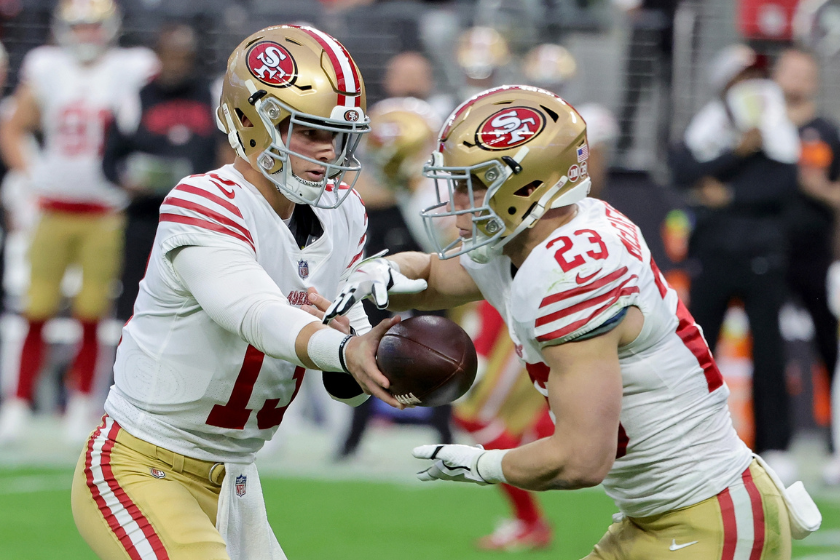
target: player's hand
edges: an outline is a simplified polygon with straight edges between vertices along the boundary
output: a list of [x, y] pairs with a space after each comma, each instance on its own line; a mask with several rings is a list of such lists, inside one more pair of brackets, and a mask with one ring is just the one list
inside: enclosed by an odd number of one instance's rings
[[398, 402], [388, 390], [390, 382], [378, 368], [375, 357], [381, 339], [387, 330], [400, 321], [400, 317], [397, 316], [384, 320], [374, 327], [366, 334], [352, 337], [345, 347], [345, 363], [350, 373], [366, 393], [376, 397], [395, 408], [404, 409], [404, 405]]
[[699, 181], [698, 185], [694, 190], [694, 195], [697, 202], [709, 208], [722, 208], [728, 206], [732, 201], [734, 197], [734, 191], [728, 186], [713, 177], [706, 176]]
[[491, 484], [478, 473], [477, 464], [480, 457], [486, 452], [481, 445], [473, 446], [452, 444], [450, 445], [425, 445], [414, 448], [413, 457], [420, 459], [431, 459], [435, 462], [426, 469], [417, 473], [417, 478], [422, 481], [443, 480], [466, 482], [471, 482], [481, 485]]
[[[323, 321], [325, 312], [331, 304], [329, 300], [320, 295], [314, 287], [307, 288], [308, 299], [312, 305], [304, 305], [300, 308]], [[329, 326], [345, 334], [352, 334], [349, 318], [338, 316], [329, 322]]]
[[745, 132], [744, 132], [734, 150], [739, 157], [747, 157], [761, 151], [763, 144], [763, 140], [761, 132], [758, 128], [753, 128]]
[[410, 279], [400, 273], [396, 264], [377, 255], [362, 261], [352, 269], [343, 288], [330, 307], [326, 310], [323, 320], [324, 324], [337, 316], [346, 314], [356, 302], [369, 297], [379, 309], [385, 309], [388, 304], [388, 294], [408, 294], [421, 292], [427, 288], [427, 282], [422, 279]]

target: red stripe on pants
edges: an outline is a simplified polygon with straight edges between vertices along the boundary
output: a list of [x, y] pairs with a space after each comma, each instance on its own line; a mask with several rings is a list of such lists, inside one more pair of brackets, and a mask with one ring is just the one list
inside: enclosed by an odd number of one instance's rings
[[754, 530], [754, 541], [749, 560], [759, 560], [763, 551], [765, 540], [765, 524], [762, 500], [760, 493], [753, 480], [749, 468], [747, 468], [742, 475], [742, 478], [751, 501]]
[[723, 521], [724, 535], [724, 542], [721, 560], [733, 560], [738, 540], [736, 519], [734, 509], [734, 505], [728, 488], [717, 495]]
[[142, 560], [130, 539], [106, 503], [99, 490], [93, 480], [92, 463], [92, 458], [94, 443], [100, 436], [106, 425], [104, 417], [103, 422], [90, 438], [88, 442], [88, 448], [86, 456], [85, 472], [87, 485], [90, 490], [94, 500], [107, 523], [119, 540], [132, 560]]
[[120, 486], [113, 474], [110, 462], [110, 453], [120, 429], [119, 425], [115, 421], [108, 436], [108, 440], [103, 447], [101, 465], [103, 475], [113, 493], [132, 518], [138, 525], [146, 537], [158, 560], [170, 560], [163, 544], [149, 522]]

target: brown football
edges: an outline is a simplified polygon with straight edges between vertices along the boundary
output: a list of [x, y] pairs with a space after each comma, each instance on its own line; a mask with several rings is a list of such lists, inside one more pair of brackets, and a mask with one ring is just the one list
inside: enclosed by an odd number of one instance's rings
[[376, 358], [379, 369], [390, 381], [390, 391], [399, 402], [408, 405], [434, 407], [452, 402], [467, 392], [474, 382], [477, 368], [477, 359], [475, 347], [466, 332], [454, 322], [442, 317], [426, 315], [407, 319], [391, 327], [380, 341]]

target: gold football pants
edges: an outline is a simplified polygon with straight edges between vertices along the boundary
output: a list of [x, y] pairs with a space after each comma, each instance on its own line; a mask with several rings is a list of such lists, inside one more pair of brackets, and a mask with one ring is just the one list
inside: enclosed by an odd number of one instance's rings
[[106, 415], [102, 423], [91, 435], [77, 464], [71, 492], [72, 512], [79, 532], [98, 557], [105, 560], [229, 560], [224, 541], [215, 526], [220, 485], [224, 477], [224, 466], [182, 456], [134, 437], [126, 432], [111, 418]]
[[715, 496], [689, 507], [646, 518], [627, 518], [611, 525], [607, 533], [584, 560], [788, 560], [791, 556], [791, 540], [787, 510], [779, 491], [761, 466], [754, 459], [739, 481]]
[[98, 320], [108, 312], [111, 288], [121, 266], [123, 243], [124, 215], [115, 213], [89, 214], [44, 210], [32, 239], [28, 256], [31, 268], [30, 282], [25, 309], [26, 317], [33, 320], [48, 319], [57, 313], [61, 299], [60, 285], [66, 270], [71, 264], [80, 264], [82, 271], [82, 286], [72, 304], [74, 316], [82, 320]]

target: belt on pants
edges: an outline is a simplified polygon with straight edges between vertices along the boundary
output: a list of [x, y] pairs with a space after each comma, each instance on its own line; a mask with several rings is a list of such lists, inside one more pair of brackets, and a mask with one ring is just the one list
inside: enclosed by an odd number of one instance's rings
[[223, 463], [200, 460], [185, 456], [155, 445], [133, 436], [121, 428], [116, 438], [118, 442], [144, 455], [158, 459], [170, 466], [174, 472], [180, 473], [185, 472], [209, 481], [213, 484], [221, 486], [225, 476], [225, 467]]

